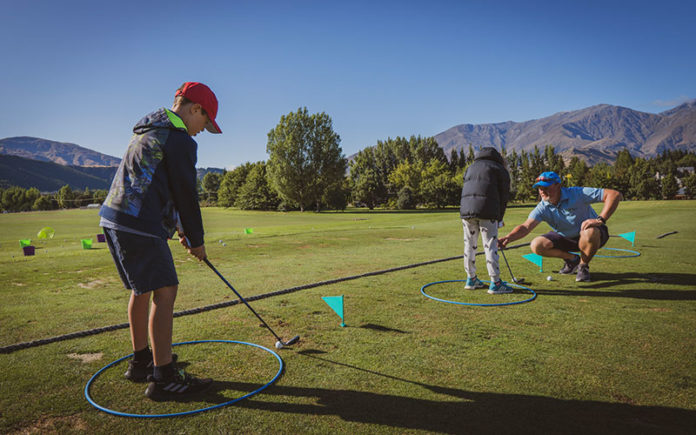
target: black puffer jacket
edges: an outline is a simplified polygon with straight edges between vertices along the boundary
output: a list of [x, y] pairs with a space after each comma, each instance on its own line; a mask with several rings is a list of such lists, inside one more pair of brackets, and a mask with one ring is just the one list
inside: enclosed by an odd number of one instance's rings
[[463, 219], [473, 218], [488, 219], [502, 221], [509, 197], [510, 183], [510, 176], [504, 165], [503, 157], [495, 148], [487, 147], [476, 153], [474, 162], [465, 171], [460, 206], [460, 214]]

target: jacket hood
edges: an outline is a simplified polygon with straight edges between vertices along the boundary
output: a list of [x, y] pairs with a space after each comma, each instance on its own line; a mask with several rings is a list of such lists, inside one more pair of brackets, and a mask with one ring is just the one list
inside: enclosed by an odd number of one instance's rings
[[486, 160], [491, 160], [499, 163], [504, 166], [504, 160], [502, 156], [495, 148], [491, 147], [484, 147], [476, 153], [474, 159], [479, 160], [485, 159]]
[[144, 116], [143, 118], [139, 120], [133, 128], [133, 132], [137, 134], [142, 134], [153, 129], [166, 129], [179, 130], [187, 132], [187, 129], [181, 118], [176, 114], [170, 110], [165, 108], [161, 108]]

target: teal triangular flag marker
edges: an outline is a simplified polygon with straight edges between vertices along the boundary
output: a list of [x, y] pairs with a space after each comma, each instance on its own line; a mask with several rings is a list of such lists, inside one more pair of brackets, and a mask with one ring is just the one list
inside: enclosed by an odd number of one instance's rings
[[540, 269], [539, 272], [543, 272], [543, 259], [540, 255], [532, 253], [524, 255], [522, 257], [535, 264], [539, 266]]
[[633, 247], [634, 245], [636, 232], [635, 231], [627, 233], [619, 234], [619, 236], [631, 242]]
[[342, 321], [341, 326], [344, 327], [346, 326], [344, 320], [344, 305], [343, 303], [344, 299], [343, 295], [339, 296], [335, 296], [321, 297], [327, 304], [331, 308], [338, 314]]

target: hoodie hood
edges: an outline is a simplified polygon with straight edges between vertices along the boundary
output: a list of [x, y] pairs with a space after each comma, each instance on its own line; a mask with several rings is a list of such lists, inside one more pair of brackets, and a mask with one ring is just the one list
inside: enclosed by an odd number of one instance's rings
[[153, 129], [165, 129], [180, 130], [187, 133], [187, 129], [182, 119], [177, 114], [170, 110], [165, 108], [161, 108], [145, 116], [137, 122], [132, 131], [136, 134], [142, 134]]
[[491, 160], [499, 163], [504, 166], [504, 160], [502, 156], [495, 148], [491, 147], [484, 147], [475, 154], [475, 160], [480, 160], [484, 159], [487, 160]]

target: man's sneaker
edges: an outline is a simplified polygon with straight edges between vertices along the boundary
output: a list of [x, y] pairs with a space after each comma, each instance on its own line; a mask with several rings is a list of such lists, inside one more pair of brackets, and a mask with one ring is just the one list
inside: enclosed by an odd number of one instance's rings
[[[153, 360], [151, 359], [141, 362], [136, 362], [131, 358], [128, 362], [128, 367], [124, 375], [125, 378], [133, 382], [143, 382], [147, 381], [148, 375], [153, 375], [154, 365]], [[178, 354], [172, 354], [172, 361], [176, 362], [178, 358]]]
[[147, 379], [149, 383], [144, 395], [153, 400], [174, 400], [187, 397], [204, 391], [213, 383], [212, 379], [195, 377], [187, 373], [183, 370], [179, 370], [176, 374], [168, 379], [164, 379], [160, 381], [155, 381], [151, 374]]
[[580, 264], [581, 259], [579, 255], [577, 255], [571, 260], [564, 260], [565, 262], [564, 266], [560, 269], [558, 273], [563, 274], [571, 274], [576, 272], [579, 264]]
[[578, 268], [576, 278], [576, 282], [587, 282], [591, 281], [590, 276], [589, 270], [589, 266], [586, 264], [580, 264]]
[[481, 289], [486, 287], [486, 284], [485, 284], [480, 280], [476, 277], [472, 277], [474, 278], [467, 278], [466, 282], [465, 289], [471, 290], [476, 289]]
[[515, 290], [513, 288], [508, 286], [506, 283], [501, 280], [500, 280], [496, 283], [491, 283], [487, 292], [489, 294], [506, 294], [511, 293]]

